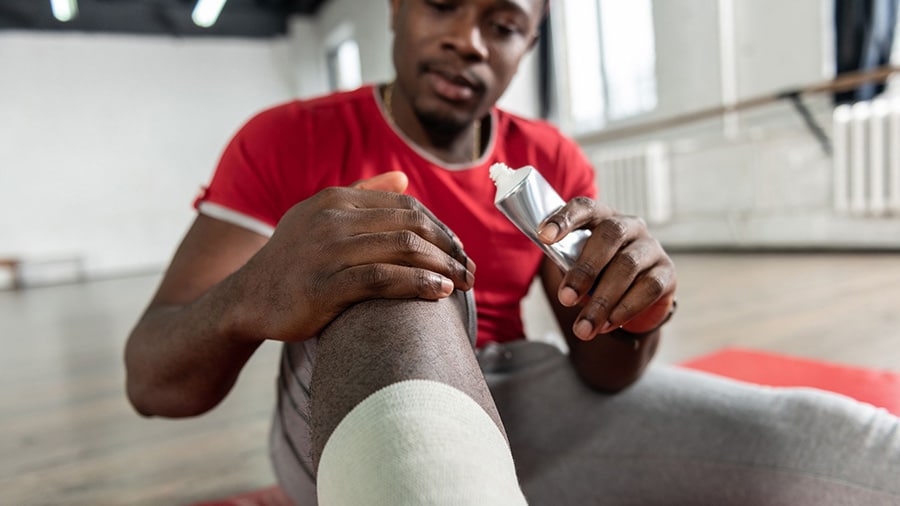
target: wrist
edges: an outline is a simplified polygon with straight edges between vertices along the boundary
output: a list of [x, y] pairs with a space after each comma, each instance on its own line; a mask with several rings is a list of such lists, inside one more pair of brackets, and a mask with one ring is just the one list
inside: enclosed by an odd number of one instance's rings
[[256, 310], [253, 306], [258, 297], [252, 297], [243, 280], [239, 270], [225, 279], [218, 285], [212, 301], [216, 309], [212, 312], [218, 316], [215, 323], [218, 335], [225, 336], [228, 340], [237, 344], [251, 344], [256, 345], [266, 340], [261, 324], [260, 311]]

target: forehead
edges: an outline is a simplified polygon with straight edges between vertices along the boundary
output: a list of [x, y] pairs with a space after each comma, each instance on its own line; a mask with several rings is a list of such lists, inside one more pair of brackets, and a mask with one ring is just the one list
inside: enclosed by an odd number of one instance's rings
[[520, 11], [525, 14], [531, 16], [540, 16], [543, 11], [543, 6], [546, 0], [486, 0], [485, 3], [490, 4], [490, 8], [498, 9], [513, 10]]

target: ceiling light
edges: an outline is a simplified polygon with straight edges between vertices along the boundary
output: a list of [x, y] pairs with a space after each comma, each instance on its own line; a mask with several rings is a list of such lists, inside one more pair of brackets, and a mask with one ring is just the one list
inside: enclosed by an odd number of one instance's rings
[[54, 17], [61, 22], [66, 22], [70, 21], [78, 15], [78, 9], [77, 0], [51, 0], [51, 6]]
[[198, 0], [192, 13], [192, 21], [198, 26], [205, 28], [209, 28], [215, 24], [225, 4], [226, 0]]

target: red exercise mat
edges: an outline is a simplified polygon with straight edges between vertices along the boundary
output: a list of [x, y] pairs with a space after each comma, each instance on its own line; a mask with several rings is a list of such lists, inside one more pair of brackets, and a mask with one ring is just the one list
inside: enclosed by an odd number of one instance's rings
[[[756, 384], [783, 387], [812, 387], [835, 392], [881, 407], [900, 416], [900, 374], [792, 357], [771, 353], [734, 348], [729, 348], [682, 363], [682, 366]], [[291, 502], [276, 485], [264, 489], [217, 501], [200, 503], [195, 506], [290, 506]]]
[[756, 384], [783, 387], [813, 387], [842, 394], [861, 401], [882, 407], [900, 417], [900, 373], [867, 369], [787, 356], [765, 352], [735, 348], [726, 349], [682, 363], [682, 366]]

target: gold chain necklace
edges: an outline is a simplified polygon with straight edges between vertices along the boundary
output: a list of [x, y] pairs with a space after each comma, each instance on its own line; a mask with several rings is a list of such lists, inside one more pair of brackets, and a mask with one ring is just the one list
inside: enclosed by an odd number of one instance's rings
[[[392, 105], [392, 99], [395, 82], [391, 81], [385, 88], [384, 93], [384, 103], [388, 119], [395, 127], [399, 129], [393, 116]], [[472, 162], [477, 161], [481, 155], [481, 121], [477, 119], [474, 123], [474, 139], [472, 155]]]

